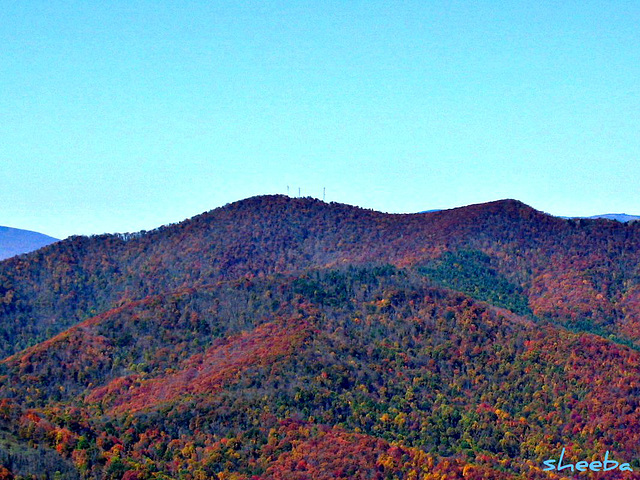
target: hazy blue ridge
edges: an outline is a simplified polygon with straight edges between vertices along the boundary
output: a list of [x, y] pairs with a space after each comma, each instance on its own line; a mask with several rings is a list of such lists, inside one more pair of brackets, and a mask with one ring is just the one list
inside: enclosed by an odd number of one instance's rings
[[607, 219], [617, 221], [623, 223], [633, 222], [640, 220], [640, 216], [635, 215], [631, 215], [623, 213], [610, 213], [608, 214], [602, 214], [584, 217], [561, 216], [558, 218], [569, 219]]
[[33, 251], [57, 241], [58, 239], [36, 232], [8, 227], [0, 226], [0, 260], [2, 260], [21, 254]]
[[616, 214], [612, 213], [608, 214], [604, 214], [587, 217], [593, 219], [603, 218], [607, 219], [616, 220], [623, 223], [640, 220], [640, 216], [634, 215], [630, 215], [623, 213]]

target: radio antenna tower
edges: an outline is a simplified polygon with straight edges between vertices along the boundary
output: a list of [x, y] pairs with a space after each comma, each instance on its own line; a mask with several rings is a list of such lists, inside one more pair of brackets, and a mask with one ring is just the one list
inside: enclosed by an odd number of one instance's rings
[[287, 185], [287, 196], [289, 196], [289, 185]]
[[323, 202], [325, 202], [326, 191], [326, 187], [323, 187]]
[[301, 190], [299, 186], [298, 193], [298, 198], [302, 197], [301, 196]]

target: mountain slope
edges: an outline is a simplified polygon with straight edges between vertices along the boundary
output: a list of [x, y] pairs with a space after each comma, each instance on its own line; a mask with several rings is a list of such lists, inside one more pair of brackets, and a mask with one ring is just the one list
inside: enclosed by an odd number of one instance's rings
[[[410, 475], [411, 471], [432, 475], [477, 472], [456, 478], [550, 478], [539, 471], [543, 461], [566, 447], [569, 458], [598, 455], [605, 446], [617, 458], [638, 459], [640, 434], [639, 402], [640, 353], [588, 334], [571, 334], [558, 327], [544, 326], [447, 290], [431, 287], [425, 278], [392, 266], [314, 272], [309, 275], [226, 282], [217, 286], [179, 292], [134, 303], [95, 318], [0, 364], [0, 397], [6, 397], [5, 417], [17, 418], [4, 428], [27, 441], [41, 440], [60, 451], [64, 460], [87, 455], [86, 472], [100, 478], [112, 466], [115, 452], [123, 471], [151, 474], [140, 458], [149, 458], [160, 478], [189, 478], [187, 472], [202, 471], [207, 479], [224, 472], [239, 478], [303, 478], [313, 472], [343, 471], [352, 478], [369, 478], [367, 468], [382, 475]], [[400, 446], [397, 458], [390, 445]], [[152, 454], [163, 444], [163, 455]], [[363, 460], [344, 459], [346, 453]]]
[[58, 239], [39, 233], [31, 231], [7, 227], [0, 226], [0, 261], [17, 255], [33, 251], [57, 241]]

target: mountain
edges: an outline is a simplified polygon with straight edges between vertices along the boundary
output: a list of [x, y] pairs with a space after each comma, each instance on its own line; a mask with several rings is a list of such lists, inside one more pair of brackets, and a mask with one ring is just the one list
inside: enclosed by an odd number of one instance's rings
[[606, 214], [596, 215], [588, 217], [572, 217], [562, 216], [558, 218], [567, 219], [577, 220], [584, 219], [605, 219], [617, 221], [622, 223], [633, 222], [640, 220], [640, 216], [632, 215], [622, 213], [620, 214]]
[[[545, 460], [558, 458], [563, 447], [565, 462], [608, 457], [640, 469], [640, 274], [640, 224], [585, 219], [567, 220], [549, 216], [513, 199], [429, 213], [393, 215], [307, 198], [263, 196], [242, 200], [177, 224], [138, 234], [73, 237], [0, 264], [0, 478], [46, 478], [47, 472], [59, 472], [58, 478], [155, 479], [318, 479], [331, 478], [520, 479], [567, 478], [543, 470]], [[640, 478], [637, 472], [607, 471], [608, 478]]]
[[593, 216], [588, 218], [595, 219], [602, 218], [614, 220], [621, 222], [628, 222], [640, 220], [640, 216], [632, 215], [622, 213], [620, 214], [605, 214]]
[[0, 260], [2, 260], [17, 255], [33, 251], [57, 241], [58, 239], [39, 233], [31, 231], [7, 227], [0, 226]]

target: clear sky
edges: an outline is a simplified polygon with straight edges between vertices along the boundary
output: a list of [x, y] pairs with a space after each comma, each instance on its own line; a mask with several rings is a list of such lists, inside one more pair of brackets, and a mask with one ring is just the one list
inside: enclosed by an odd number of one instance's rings
[[57, 236], [152, 229], [252, 195], [291, 191], [321, 198], [325, 186], [327, 199], [390, 212], [414, 212], [513, 197], [556, 215], [587, 215], [612, 212], [640, 213], [640, 1], [505, 1], [223, 1], [8, 1], [0, 11], [0, 225], [29, 229]]

